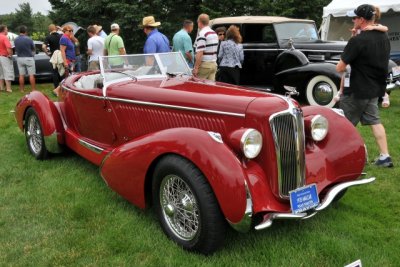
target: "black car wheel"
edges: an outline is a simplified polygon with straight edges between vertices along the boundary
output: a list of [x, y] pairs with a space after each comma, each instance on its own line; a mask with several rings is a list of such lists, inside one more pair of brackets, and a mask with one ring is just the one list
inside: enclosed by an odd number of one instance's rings
[[306, 99], [309, 105], [313, 105], [331, 107], [335, 105], [334, 97], [338, 92], [337, 86], [335, 84], [329, 77], [323, 75], [319, 75], [312, 78], [308, 83], [306, 89]]
[[47, 158], [48, 154], [48, 151], [46, 147], [42, 129], [39, 118], [36, 112], [33, 108], [29, 108], [26, 113], [25, 118], [25, 133], [27, 145], [30, 152], [35, 158], [41, 160]]
[[194, 164], [184, 158], [174, 155], [163, 157], [155, 169], [152, 187], [154, 205], [162, 228], [168, 237], [187, 250], [198, 252], [204, 254], [211, 254], [219, 247], [224, 239], [226, 229], [225, 222], [214, 194], [210, 186], [204, 176]]

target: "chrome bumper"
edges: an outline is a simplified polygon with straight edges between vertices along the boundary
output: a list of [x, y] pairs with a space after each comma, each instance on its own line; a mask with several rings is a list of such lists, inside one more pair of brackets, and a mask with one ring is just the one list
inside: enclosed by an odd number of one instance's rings
[[267, 228], [271, 226], [274, 220], [283, 219], [307, 219], [313, 216], [318, 212], [328, 207], [333, 201], [338, 194], [342, 191], [350, 187], [360, 185], [367, 184], [373, 182], [376, 178], [372, 176], [371, 178], [363, 179], [349, 182], [345, 182], [337, 185], [331, 188], [327, 193], [324, 199], [320, 203], [317, 207], [305, 213], [291, 214], [293, 213], [270, 213], [265, 215], [263, 221], [259, 224], [255, 226], [255, 230], [261, 230]]
[[396, 81], [392, 81], [388, 83], [387, 82], [386, 89], [387, 92], [390, 91], [397, 89], [399, 89], [400, 87], [400, 80]]

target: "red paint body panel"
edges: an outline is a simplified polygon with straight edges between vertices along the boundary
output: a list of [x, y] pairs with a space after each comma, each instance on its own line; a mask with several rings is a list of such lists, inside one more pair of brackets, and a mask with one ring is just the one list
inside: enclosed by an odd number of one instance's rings
[[40, 92], [36, 91], [33, 91], [22, 98], [17, 104], [15, 110], [15, 115], [19, 128], [24, 132], [24, 119], [26, 111], [30, 107], [34, 108], [39, 118], [44, 136], [49, 136], [57, 132], [57, 139], [60, 144], [64, 144], [64, 129], [60, 115], [55, 103], [53, 102], [46, 96]]
[[232, 222], [237, 222], [243, 217], [246, 201], [246, 195], [244, 184], [246, 178], [246, 174], [239, 160], [225, 144], [219, 143], [212, 139], [208, 133], [202, 130], [191, 128], [173, 128], [147, 135], [119, 147], [112, 152], [106, 159], [101, 169], [102, 176], [107, 181], [108, 185], [121, 195], [141, 208], [145, 208], [145, 200], [144, 191], [146, 174], [149, 167], [155, 159], [163, 155], [170, 154], [177, 154], [190, 160], [198, 167], [207, 178], [220, 204], [221, 209], [226, 217]]

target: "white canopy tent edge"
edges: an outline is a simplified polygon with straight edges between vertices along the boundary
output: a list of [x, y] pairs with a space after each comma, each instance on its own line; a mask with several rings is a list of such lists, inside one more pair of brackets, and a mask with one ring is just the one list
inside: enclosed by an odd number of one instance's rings
[[322, 40], [348, 40], [351, 36], [350, 29], [354, 26], [350, 18], [346, 16], [347, 11], [353, 10], [358, 6], [364, 4], [370, 4], [376, 6], [378, 6], [381, 12], [381, 18], [379, 23], [388, 26], [389, 30], [388, 34], [391, 42], [391, 51], [393, 57], [400, 57], [400, 0], [371, 0], [367, 1], [363, 0], [355, 0], [351, 1], [345, 0], [334, 0], [323, 9], [323, 19], [320, 30]]

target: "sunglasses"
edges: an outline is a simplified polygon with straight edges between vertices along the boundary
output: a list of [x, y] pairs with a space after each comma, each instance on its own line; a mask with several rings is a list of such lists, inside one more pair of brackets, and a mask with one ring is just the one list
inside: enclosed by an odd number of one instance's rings
[[73, 30], [66, 30], [66, 32], [73, 32]]
[[352, 18], [353, 21], [357, 19], [359, 19], [361, 18], [357, 16]]

